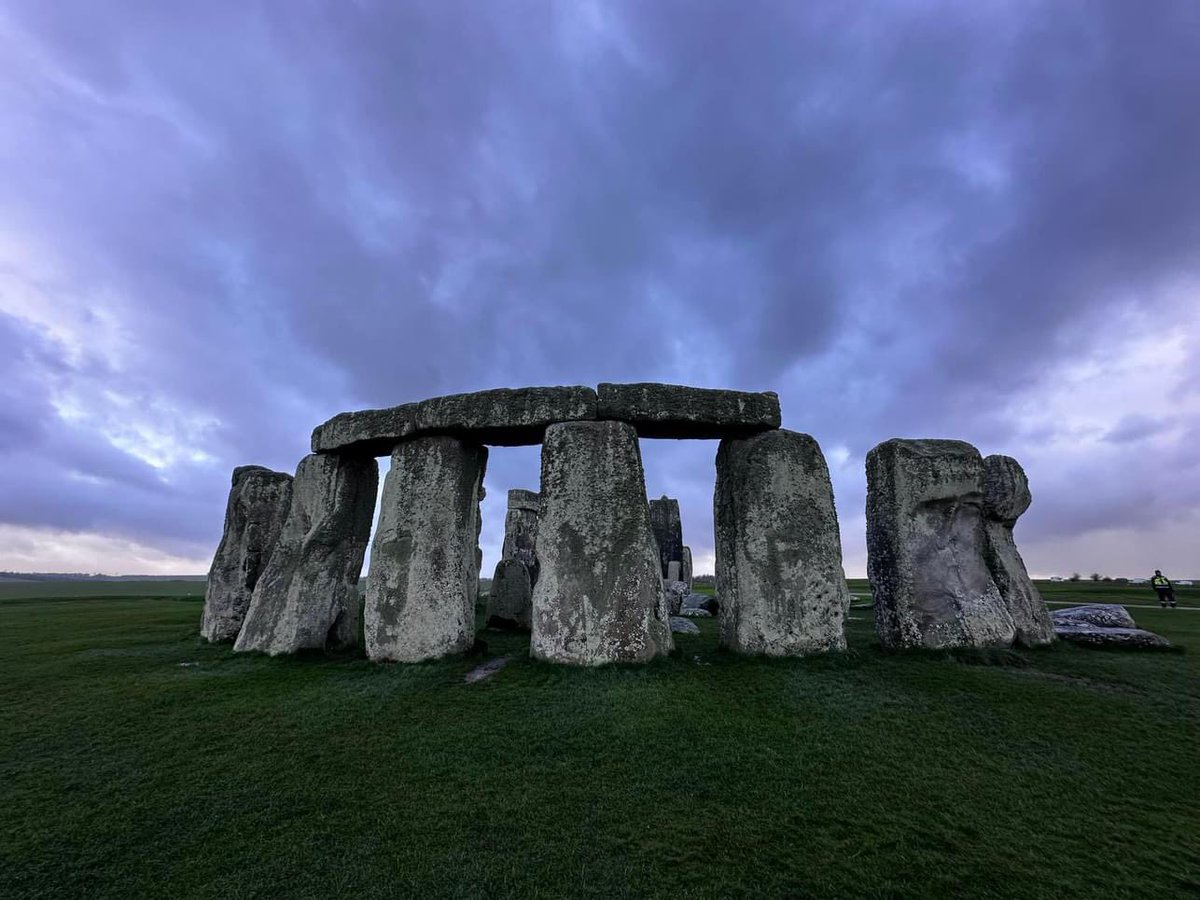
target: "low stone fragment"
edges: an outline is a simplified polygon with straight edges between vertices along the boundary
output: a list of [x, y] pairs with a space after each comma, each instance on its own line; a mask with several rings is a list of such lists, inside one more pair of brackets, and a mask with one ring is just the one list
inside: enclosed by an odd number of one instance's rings
[[721, 644], [738, 652], [776, 656], [799, 655], [846, 648], [843, 621], [850, 598], [842, 567], [840, 538], [830, 476], [820, 447], [811, 436], [778, 429], [749, 438], [723, 440], [718, 450], [715, 498], [717, 591], [720, 597]]
[[532, 589], [531, 574], [528, 567], [518, 559], [501, 559], [495, 568], [486, 608], [486, 627], [495, 629], [529, 631], [531, 627]]
[[975, 447], [961, 441], [892, 439], [877, 446], [867, 455], [867, 530], [868, 572], [874, 594], [876, 629], [884, 648], [928, 648], [1010, 646], [1015, 638], [1015, 625], [984, 560], [983, 494], [983, 461]]
[[486, 447], [445, 435], [405, 441], [394, 449], [382, 496], [380, 518], [373, 545], [364, 617], [367, 655], [377, 661], [416, 662], [469, 651], [474, 643], [476, 598], [478, 583], [475, 555], [479, 491], [487, 461]]
[[1046, 604], [1030, 577], [1016, 546], [1013, 531], [1016, 521], [1028, 508], [1032, 500], [1025, 472], [1017, 461], [1007, 456], [993, 455], [984, 459], [984, 558], [992, 578], [1014, 623], [1016, 643], [1025, 646], [1043, 645], [1054, 641], [1054, 629]]
[[706, 609], [700, 608], [682, 608], [679, 613], [680, 616], [691, 618], [704, 618], [713, 617], [713, 614]]
[[232, 641], [236, 639], [244, 621], [256, 585], [271, 556], [288, 515], [292, 494], [292, 475], [257, 466], [242, 466], [234, 469], [226, 510], [223, 534], [208, 575], [201, 629], [201, 635], [210, 641]]
[[1050, 614], [1054, 628], [1065, 626], [1088, 626], [1104, 628], [1120, 628], [1133, 629], [1137, 627], [1133, 618], [1124, 606], [1105, 604], [1092, 604], [1055, 610]]
[[[682, 549], [682, 540], [681, 519], [678, 500], [664, 496], [658, 499], [649, 501], [650, 519], [655, 541], [659, 555], [662, 575], [665, 579], [670, 577], [670, 563], [681, 561]], [[678, 572], [672, 580], [679, 580]]]
[[1059, 639], [1074, 643], [1095, 646], [1122, 647], [1148, 649], [1168, 649], [1172, 646], [1169, 641], [1157, 634], [1139, 628], [1107, 628], [1081, 624], [1082, 625], [1060, 625], [1055, 627], [1055, 634]]
[[678, 616], [671, 616], [670, 620], [670, 628], [673, 633], [696, 634], [700, 634], [700, 628], [694, 623], [685, 618]]
[[647, 438], [678, 438], [719, 439], [729, 437], [742, 437], [762, 431], [779, 428], [781, 421], [779, 398], [773, 391], [756, 393], [707, 389], [657, 383], [601, 383], [598, 388], [597, 418], [625, 421], [634, 425], [639, 436]]
[[666, 597], [668, 609], [672, 615], [677, 614], [682, 607], [682, 602], [689, 592], [686, 584], [682, 581], [666, 579], [664, 582], [664, 592]]
[[507, 446], [540, 444], [547, 425], [557, 422], [596, 419], [596, 392], [588, 386], [550, 387], [504, 388], [439, 397], [389, 408], [340, 413], [315, 429], [312, 438], [313, 452], [349, 451], [374, 456], [387, 455], [401, 441], [421, 436], [450, 435], [477, 443]]
[[369, 538], [378, 483], [378, 467], [374, 459], [328, 455], [308, 455], [300, 462], [293, 484], [292, 502], [276, 547], [253, 592], [251, 603], [234, 648], [238, 652], [259, 651], [274, 655], [294, 653], [300, 650], [358, 646], [360, 626], [360, 601], [357, 587]]
[[681, 605], [681, 609], [703, 609], [715, 616], [719, 614], [719, 602], [716, 597], [703, 594], [691, 593], [684, 597]]
[[552, 424], [547, 430], [542, 453], [541, 480], [542, 509], [537, 544], [540, 572], [533, 594], [531, 655], [542, 660], [583, 665], [644, 661], [669, 652], [672, 646], [659, 560], [655, 553], [637, 434], [631, 426], [618, 422]]

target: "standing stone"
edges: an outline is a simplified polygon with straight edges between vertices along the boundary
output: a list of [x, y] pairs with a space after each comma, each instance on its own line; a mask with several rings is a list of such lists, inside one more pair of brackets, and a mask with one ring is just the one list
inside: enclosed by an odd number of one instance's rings
[[682, 546], [682, 561], [680, 578], [687, 586], [689, 593], [693, 590], [693, 566], [691, 549], [687, 546]]
[[413, 439], [398, 445], [392, 453], [390, 470], [385, 479], [380, 519], [373, 545], [364, 617], [367, 654], [373, 660], [415, 662], [468, 651], [474, 643], [475, 607], [478, 584], [475, 550], [477, 537], [478, 495], [488, 456], [485, 446], [446, 436]]
[[668, 563], [666, 577], [666, 581], [681, 582], [681, 561], [672, 561]]
[[659, 553], [662, 578], [669, 577], [669, 566], [671, 562], [680, 562], [682, 553], [682, 539], [681, 520], [678, 500], [664, 496], [659, 499], [649, 501], [651, 525]]
[[779, 429], [750, 438], [722, 440], [718, 450], [715, 507], [717, 593], [720, 597], [720, 637], [722, 645], [741, 653], [792, 656], [846, 648], [843, 623], [850, 599], [842, 567], [840, 537], [829, 472], [819, 445], [811, 436]]
[[531, 655], [544, 660], [582, 665], [597, 665], [612, 662], [643, 662], [670, 651], [672, 643], [660, 564], [655, 549], [637, 434], [631, 425], [614, 421], [554, 424], [548, 428], [542, 454], [541, 481], [542, 510], [537, 545], [540, 572], [533, 596]]
[[961, 441], [892, 439], [877, 446], [866, 457], [868, 574], [874, 591], [876, 628], [884, 648], [1009, 646], [1015, 637], [1014, 623], [984, 561], [985, 537], [983, 518], [983, 459], [974, 447]]
[[292, 495], [292, 476], [259, 466], [242, 466], [234, 469], [226, 510], [223, 535], [208, 575], [201, 633], [209, 641], [231, 641], [237, 638], [250, 604], [253, 591], [272, 554], [288, 514]]
[[294, 653], [299, 650], [358, 645], [360, 603], [357, 586], [370, 533], [378, 482], [378, 467], [374, 459], [313, 454], [301, 460], [293, 484], [292, 504], [275, 550], [254, 591], [252, 601], [234, 649], [239, 652], [259, 651], [274, 655]]
[[541, 499], [537, 492], [521, 489], [513, 489], [508, 492], [508, 504], [505, 523], [505, 534], [502, 549], [502, 559], [515, 559], [521, 561], [530, 569], [531, 580], [536, 583], [537, 571], [536, 546], [539, 523], [539, 515]]
[[1016, 521], [1028, 508], [1032, 500], [1025, 471], [1016, 460], [1006, 456], [992, 455], [984, 459], [984, 499], [985, 561], [1014, 624], [1016, 642], [1024, 646], [1038, 646], [1054, 641], [1054, 625], [1044, 600], [1030, 578], [1015, 543], [1013, 532]]
[[501, 559], [497, 565], [493, 577], [487, 605], [487, 627], [495, 629], [529, 631], [531, 627], [532, 585], [529, 567], [517, 559]]

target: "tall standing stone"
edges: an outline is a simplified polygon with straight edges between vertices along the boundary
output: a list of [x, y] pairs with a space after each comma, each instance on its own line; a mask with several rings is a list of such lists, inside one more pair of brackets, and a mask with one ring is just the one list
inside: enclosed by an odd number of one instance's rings
[[829, 471], [818, 443], [808, 435], [779, 429], [746, 439], [724, 439], [718, 448], [715, 499], [716, 563], [717, 594], [720, 598], [720, 632], [722, 645], [742, 653], [785, 657], [846, 648], [843, 625], [850, 598], [842, 567], [840, 538]]
[[540, 506], [540, 494], [519, 488], [508, 491], [508, 500], [502, 556], [495, 569], [488, 597], [486, 625], [490, 628], [529, 631], [531, 626], [532, 593], [539, 571], [536, 553], [536, 544]]
[[1014, 624], [1017, 643], [1026, 646], [1044, 645], [1054, 640], [1054, 626], [1045, 602], [1030, 578], [1016, 546], [1013, 531], [1016, 521], [1028, 508], [1032, 499], [1025, 472], [1016, 460], [1003, 455], [992, 455], [984, 459], [984, 499], [985, 561]]
[[678, 500], [664, 496], [659, 499], [649, 501], [651, 525], [658, 550], [660, 559], [661, 575], [665, 578], [670, 577], [669, 567], [671, 562], [680, 562], [682, 554], [682, 538], [681, 519]]
[[364, 617], [367, 654], [373, 660], [415, 662], [470, 650], [474, 640], [474, 613], [478, 584], [476, 557], [478, 495], [486, 464], [487, 450], [481, 445], [446, 436], [413, 439], [397, 445], [392, 454], [390, 470], [385, 479], [380, 519], [373, 545]]
[[542, 512], [536, 544], [540, 570], [533, 597], [531, 655], [544, 660], [582, 665], [597, 665], [612, 662], [643, 662], [670, 651], [672, 642], [659, 562], [652, 532], [637, 434], [631, 425], [615, 421], [556, 424], [548, 427], [542, 453], [541, 480]]
[[237, 638], [251, 601], [253, 591], [272, 554], [288, 514], [292, 496], [292, 476], [259, 466], [242, 466], [234, 469], [226, 510], [223, 535], [208, 575], [201, 633], [209, 641], [231, 641]]
[[357, 588], [371, 527], [378, 483], [378, 467], [374, 459], [312, 454], [301, 460], [294, 480], [292, 502], [276, 548], [253, 593], [251, 604], [235, 646], [235, 651], [261, 651], [275, 656], [303, 650], [353, 646], [358, 644], [360, 602]]
[[892, 439], [877, 446], [867, 455], [867, 532], [868, 572], [874, 593], [876, 629], [885, 648], [1010, 646], [1016, 633], [1012, 619], [984, 561], [985, 535], [983, 519], [983, 459], [974, 447], [961, 441]]
[[689, 593], [693, 590], [693, 566], [691, 549], [687, 546], [682, 546], [682, 562], [680, 578], [687, 586]]

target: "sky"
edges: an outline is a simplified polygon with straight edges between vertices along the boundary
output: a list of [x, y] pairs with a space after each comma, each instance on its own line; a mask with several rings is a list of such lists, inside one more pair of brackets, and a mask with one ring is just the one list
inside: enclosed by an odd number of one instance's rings
[[[0, 9], [0, 570], [168, 574], [205, 572], [220, 536], [231, 468], [249, 462], [291, 472], [307, 450], [312, 428], [336, 412], [490, 387], [644, 381], [779, 392], [785, 427], [814, 435], [831, 467], [848, 575], [866, 574], [864, 455], [889, 437], [954, 437], [1023, 462], [1035, 499], [1015, 534], [1034, 574], [1200, 575], [1200, 4], [1193, 0], [1000, 2], [625, 2], [210, 0], [204, 3], [8, 1]], [[677, 496], [698, 572], [712, 572], [713, 442], [642, 441], [648, 494]], [[484, 508], [485, 576], [498, 558], [507, 488], [537, 488], [538, 448], [492, 449]]]

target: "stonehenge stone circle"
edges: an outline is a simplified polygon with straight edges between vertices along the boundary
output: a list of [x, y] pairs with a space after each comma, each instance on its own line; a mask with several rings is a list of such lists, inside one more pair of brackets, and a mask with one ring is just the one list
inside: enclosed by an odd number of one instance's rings
[[597, 418], [632, 423], [640, 437], [714, 439], [743, 436], [780, 427], [781, 414], [778, 396], [773, 392], [752, 393], [652, 383], [635, 383], [623, 384], [603, 383], [598, 386]]
[[364, 635], [368, 658], [379, 661], [415, 662], [469, 650], [474, 642], [478, 571], [476, 561], [477, 520], [479, 513], [479, 492], [486, 466], [487, 448], [451, 436], [432, 436], [401, 442], [392, 453], [391, 467], [385, 479], [379, 523], [374, 537], [364, 612]]
[[1017, 520], [1028, 508], [1032, 500], [1025, 471], [1016, 460], [1000, 454], [984, 458], [984, 555], [988, 568], [1014, 624], [1016, 643], [1025, 646], [1037, 646], [1054, 641], [1054, 627], [1047, 606], [1029, 576], [1014, 539], [1013, 529]]
[[654, 545], [637, 434], [631, 425], [617, 421], [558, 423], [547, 428], [542, 454], [541, 475], [542, 510], [537, 546], [540, 571], [533, 595], [531, 655], [542, 660], [580, 665], [596, 665], [613, 662], [643, 662], [671, 651], [672, 641], [659, 561]]
[[840, 539], [829, 471], [818, 443], [808, 435], [778, 429], [750, 438], [722, 440], [718, 450], [715, 501], [717, 594], [720, 598], [720, 637], [723, 646], [742, 653], [787, 656], [846, 649], [843, 621], [851, 599], [842, 567]]
[[[660, 560], [661, 574], [664, 578], [670, 578], [670, 563], [681, 561], [682, 551], [682, 540], [681, 519], [678, 500], [664, 496], [656, 500], [649, 500], [650, 520]], [[678, 571], [673, 580], [680, 580]]]
[[201, 635], [209, 641], [232, 641], [237, 638], [250, 604], [253, 591], [272, 554], [288, 514], [292, 496], [293, 475], [273, 471], [262, 466], [242, 466], [234, 469], [226, 509], [223, 534], [208, 575], [201, 627]]
[[357, 646], [360, 628], [358, 584], [370, 532], [378, 483], [378, 467], [375, 459], [311, 454], [300, 462], [293, 482], [292, 501], [276, 547], [253, 592], [251, 603], [234, 648], [238, 652], [259, 651], [275, 656], [304, 650]]
[[868, 574], [874, 591], [876, 628], [884, 648], [929, 648], [1011, 646], [1015, 636], [1014, 622], [985, 562], [983, 459], [974, 447], [962, 441], [892, 439], [877, 446], [866, 456]]
[[397, 443], [416, 437], [434, 435], [453, 435], [482, 444], [516, 446], [540, 443], [547, 425], [557, 422], [596, 419], [596, 393], [591, 387], [574, 386], [497, 389], [435, 398], [385, 409], [340, 413], [315, 429], [312, 438], [313, 452], [352, 452], [376, 456], [390, 454]]
[[531, 627], [532, 593], [531, 569], [517, 558], [500, 559], [496, 567], [488, 597], [486, 626], [490, 628], [529, 631]]

